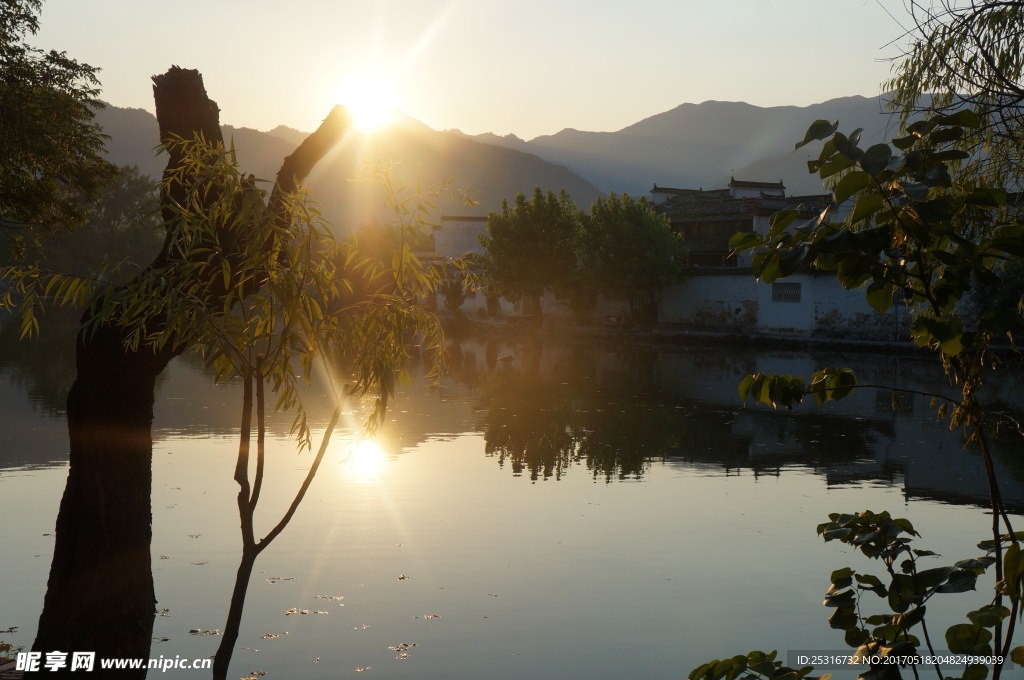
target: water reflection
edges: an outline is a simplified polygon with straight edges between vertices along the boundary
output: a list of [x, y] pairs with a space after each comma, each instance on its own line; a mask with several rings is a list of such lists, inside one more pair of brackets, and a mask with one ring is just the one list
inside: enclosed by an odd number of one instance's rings
[[[937, 420], [927, 398], [872, 388], [860, 390], [846, 400], [821, 407], [808, 404], [791, 411], [740, 405], [736, 389], [741, 376], [759, 370], [809, 375], [815, 368], [827, 365], [854, 366], [862, 383], [885, 384], [931, 392], [952, 393], [931, 360], [900, 356], [804, 354], [759, 354], [735, 351], [628, 349], [585, 345], [540, 347], [536, 341], [522, 345], [488, 340], [464, 342], [459, 349], [457, 377], [478, 386], [486, 453], [514, 473], [534, 481], [561, 478], [577, 465], [586, 468], [595, 479], [639, 479], [652, 463], [702, 469], [713, 475], [748, 470], [759, 476], [797, 467], [815, 472], [830, 485], [870, 482], [902, 484], [906, 495], [959, 503], [986, 504], [988, 494], [980, 459], [944, 421]], [[1017, 508], [1024, 508], [1024, 464], [1013, 452], [1019, 440], [1008, 437], [997, 443], [997, 463], [1007, 499]], [[1019, 401], [1012, 384], [992, 386], [992, 398], [1006, 410]], [[486, 369], [476, 365], [475, 356], [487, 356]]]
[[[625, 347], [469, 338], [453, 350], [452, 371], [438, 389], [417, 382], [400, 394], [369, 456], [339, 447], [289, 531], [264, 555], [252, 582], [247, 623], [239, 634], [238, 673], [259, 667], [283, 677], [333, 678], [372, 665], [375, 677], [625, 677], [670, 678], [710, 656], [735, 652], [735, 645], [841, 647], [820, 607], [823, 575], [848, 563], [816, 538], [812, 527], [830, 510], [898, 509], [906, 497], [982, 506], [986, 494], [979, 460], [933, 418], [926, 399], [907, 399], [894, 411], [889, 393], [861, 392], [842, 404], [790, 412], [740, 406], [735, 390], [740, 375], [759, 370], [798, 372], [826, 364], [852, 366], [864, 380], [942, 390], [932, 362], [897, 357], [845, 356]], [[237, 558], [236, 486], [231, 479], [238, 419], [236, 387], [215, 387], [190, 358], [172, 363], [157, 396], [154, 502], [154, 563], [160, 600], [155, 653], [199, 657], [213, 653], [218, 638], [188, 635], [188, 630], [220, 628]], [[18, 644], [32, 638], [52, 543], [52, 517], [62, 484], [62, 471], [0, 472], [0, 507], [12, 518], [0, 571], [8, 575], [3, 626], [20, 625]], [[1, 436], [18, 436], [38, 464], [55, 464], [66, 447], [38, 443], [47, 435], [40, 414], [64, 437], [60, 410], [38, 397], [30, 408], [25, 395], [55, 382], [45, 365], [20, 365], [4, 351], [0, 385], [8, 388]], [[927, 548], [969, 558], [988, 524], [978, 509], [923, 502], [905, 511], [928, 538]], [[267, 501], [283, 509], [308, 468], [310, 455], [296, 456], [286, 417], [270, 422], [276, 453]], [[759, 592], [739, 621], [723, 614], [721, 602], [735, 602], [736, 584], [749, 577], [750, 554], [757, 554]], [[1008, 496], [1022, 503], [1019, 447], [1005, 442], [998, 460]], [[397, 660], [390, 648], [406, 641], [419, 643], [409, 660]], [[1001, 396], [1008, 408], [1017, 401], [1008, 385]], [[0, 441], [4, 462], [15, 455]], [[311, 615], [287, 615], [295, 607]]]
[[54, 308], [40, 318], [40, 334], [30, 340], [19, 341], [20, 331], [18, 324], [8, 317], [5, 321], [0, 317], [0, 374], [6, 375], [11, 384], [23, 391], [24, 396], [36, 411], [51, 416], [63, 416], [68, 392], [75, 377], [74, 352], [74, 331], [80, 311]]
[[[806, 375], [823, 365], [853, 366], [862, 382], [893, 385], [933, 392], [951, 391], [931, 360], [902, 356], [763, 353], [709, 348], [643, 348], [489, 337], [467, 338], [450, 348], [450, 374], [437, 390], [418, 382], [396, 401], [374, 449], [353, 451], [345, 470], [369, 480], [379, 476], [384, 459], [428, 441], [478, 429], [484, 436], [484, 453], [515, 474], [533, 481], [558, 480], [577, 467], [604, 482], [641, 479], [653, 464], [701, 470], [706, 474], [777, 474], [789, 467], [811, 470], [831, 486], [858, 483], [900, 484], [906, 496], [983, 505], [988, 497], [980, 459], [934, 417], [928, 398], [873, 389], [859, 390], [845, 401], [822, 408], [806, 405], [791, 412], [739, 405], [736, 388], [741, 376], [758, 370]], [[66, 462], [67, 441], [63, 418], [65, 396], [73, 377], [73, 334], [75, 314], [59, 311], [45, 318], [41, 338], [17, 343], [17, 328], [9, 323], [0, 327], [0, 397], [8, 408], [0, 438], [0, 469], [54, 466]], [[156, 438], [235, 436], [237, 425], [232, 386], [217, 386], [200, 376], [197, 359], [185, 356], [175, 365], [161, 379], [154, 427]], [[996, 461], [1008, 501], [1016, 508], [1024, 508], [1024, 465], [1015, 436], [995, 440]], [[991, 402], [1020, 420], [1021, 401], [1013, 379], [992, 387]], [[27, 429], [17, 427], [24, 409], [54, 420], [56, 427]], [[327, 393], [307, 395], [311, 416], [329, 412]], [[267, 426], [273, 435], [287, 437], [290, 417], [271, 419]], [[471, 409], [450, 408], [463, 403]]]
[[379, 480], [383, 474], [387, 456], [379, 444], [373, 438], [356, 438], [343, 446], [343, 454], [341, 471], [359, 482], [366, 482]]

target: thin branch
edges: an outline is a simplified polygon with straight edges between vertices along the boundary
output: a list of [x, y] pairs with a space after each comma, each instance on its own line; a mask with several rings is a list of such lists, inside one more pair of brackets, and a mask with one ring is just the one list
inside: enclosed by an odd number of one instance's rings
[[1011, 605], [1011, 612], [1008, 618], [1009, 620], [1005, 641], [1001, 650], [1001, 654], [1004, 659], [1008, 658], [1010, 653], [1013, 639], [1015, 626], [1018, 616], [1020, 604], [1020, 599], [1014, 599]]
[[[921, 622], [922, 630], [931, 657], [936, 659], [936, 654], [928, 632], [925, 620], [922, 618]], [[944, 680], [939, 664], [934, 664], [933, 666], [938, 676], [939, 680]]]
[[238, 455], [234, 474], [234, 478], [240, 487], [237, 499], [241, 524], [243, 543], [243, 551], [248, 549], [254, 544], [253, 521], [252, 509], [249, 507], [250, 487], [248, 476], [248, 470], [251, 436], [253, 379], [252, 372], [247, 367], [243, 374], [243, 407]]
[[265, 377], [263, 370], [263, 356], [258, 356], [256, 360], [256, 375], [257, 379], [256, 390], [257, 436], [257, 461], [253, 489], [248, 505], [250, 514], [254, 513], [259, 500], [264, 476], [265, 450]]
[[[866, 388], [872, 388], [888, 390], [894, 392], [914, 394], [943, 400], [960, 407], [961, 402], [951, 397], [936, 393], [906, 388], [902, 388], [886, 385], [866, 383], [859, 383], [848, 387], [851, 389]], [[809, 389], [805, 390], [805, 394], [810, 395], [817, 393], [830, 391], [836, 388], [822, 387], [823, 388]]]
[[286, 513], [279, 522], [256, 546], [257, 551], [262, 551], [280, 534], [287, 525], [297, 509], [310, 485], [326, 452], [330, 439], [339, 420], [341, 411], [339, 407], [336, 407], [324, 434], [317, 454], [304, 480]]

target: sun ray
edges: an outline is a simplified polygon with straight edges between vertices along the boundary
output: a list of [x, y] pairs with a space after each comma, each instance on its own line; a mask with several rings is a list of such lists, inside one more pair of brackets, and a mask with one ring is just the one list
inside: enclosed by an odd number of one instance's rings
[[459, 5], [462, 4], [462, 0], [449, 0], [431, 22], [420, 34], [416, 41], [403, 55], [400, 64], [396, 70], [396, 74], [403, 73], [409, 69], [419, 58], [422, 53], [433, 43], [441, 29], [449, 20]]

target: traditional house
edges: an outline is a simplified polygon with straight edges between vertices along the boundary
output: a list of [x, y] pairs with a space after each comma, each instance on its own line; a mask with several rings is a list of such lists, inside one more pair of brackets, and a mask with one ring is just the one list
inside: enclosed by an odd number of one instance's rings
[[803, 271], [768, 286], [755, 280], [750, 270], [750, 254], [730, 256], [728, 241], [737, 232], [768, 233], [771, 215], [783, 209], [794, 208], [801, 210], [803, 219], [809, 219], [834, 206], [831, 195], [786, 196], [784, 184], [732, 180], [727, 188], [707, 191], [653, 186], [651, 199], [669, 218], [674, 229], [683, 232], [690, 251], [686, 281], [665, 290], [660, 300], [659, 322], [688, 324], [706, 329], [752, 333], [866, 340], [894, 340], [907, 338], [908, 312], [896, 304], [888, 314], [877, 313], [867, 304], [862, 290], [847, 291], [827, 272]]

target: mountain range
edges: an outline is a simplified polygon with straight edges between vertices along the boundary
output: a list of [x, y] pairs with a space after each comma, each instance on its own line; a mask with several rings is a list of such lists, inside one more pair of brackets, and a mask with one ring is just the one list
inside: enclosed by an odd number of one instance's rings
[[802, 140], [808, 127], [817, 119], [840, 120], [840, 130], [849, 132], [859, 127], [864, 129], [863, 140], [868, 144], [882, 141], [895, 126], [880, 97], [850, 96], [808, 106], [760, 107], [741, 102], [706, 101], [700, 104], [684, 104], [613, 132], [590, 132], [571, 129], [525, 141], [513, 135], [502, 137], [489, 133], [470, 137], [478, 141], [532, 153], [543, 159], [565, 165], [595, 183], [602, 190], [646, 195], [656, 184], [663, 187], [712, 189], [726, 187], [731, 177], [755, 181], [783, 181], [791, 195], [822, 193], [820, 181], [807, 173], [806, 160], [817, 157], [819, 146], [808, 146], [794, 153], [795, 142]]
[[[731, 177], [744, 180], [784, 182], [790, 195], [823, 193], [820, 182], [806, 171], [806, 161], [818, 153], [814, 144], [793, 152], [793, 147], [815, 119], [840, 120], [840, 131], [863, 128], [866, 145], [894, 135], [894, 125], [880, 98], [852, 96], [808, 106], [759, 107], [741, 102], [710, 101], [699, 104], [685, 104], [612, 132], [593, 132], [570, 129], [529, 140], [487, 133], [470, 136], [456, 130], [436, 131], [410, 117], [400, 116], [392, 126], [371, 134], [352, 133], [317, 168], [308, 183], [327, 218], [334, 224], [354, 226], [372, 219], [390, 218], [381, 189], [368, 182], [352, 181], [367, 163], [392, 160], [395, 183], [428, 186], [450, 176], [455, 186], [470, 190], [478, 205], [468, 207], [448, 198], [438, 203], [444, 214], [471, 215], [498, 209], [503, 199], [512, 200], [519, 191], [529, 195], [535, 186], [557, 191], [564, 188], [579, 206], [586, 207], [599, 195], [613, 191], [645, 196], [654, 186], [709, 189], [725, 187]], [[96, 117], [109, 137], [108, 156], [114, 163], [138, 165], [143, 172], [159, 178], [166, 160], [156, 153], [157, 123], [153, 115], [143, 110], [106, 106]], [[224, 137], [234, 145], [241, 169], [260, 178], [272, 178], [283, 160], [307, 134], [282, 125], [267, 132], [224, 126]]]

